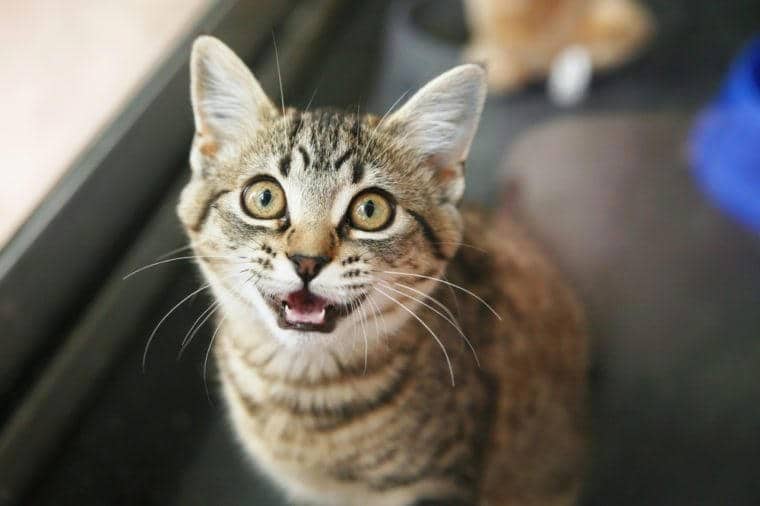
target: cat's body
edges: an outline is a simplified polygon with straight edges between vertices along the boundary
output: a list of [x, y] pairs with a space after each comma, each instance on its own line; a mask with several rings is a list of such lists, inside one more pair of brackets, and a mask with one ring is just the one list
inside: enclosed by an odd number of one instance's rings
[[473, 36], [466, 53], [467, 60], [486, 62], [489, 66], [489, 85], [494, 91], [511, 92], [548, 74], [554, 60], [563, 49], [576, 45], [586, 49], [595, 68], [601, 70], [617, 67], [636, 55], [653, 33], [652, 18], [646, 9], [635, 0], [466, 0], [465, 5]]
[[[370, 341], [366, 374], [361, 341], [356, 353], [329, 355], [323, 369], [294, 355], [273, 358], [279, 343], [265, 332], [250, 332], [254, 319], [246, 329], [224, 324], [217, 351], [225, 393], [241, 440], [265, 472], [300, 499], [319, 497], [323, 504], [411, 504], [415, 497], [437, 499], [451, 495], [468, 504], [476, 497], [490, 498], [489, 504], [572, 505], [583, 470], [582, 410], [585, 373], [585, 343], [580, 311], [559, 278], [518, 228], [509, 222], [493, 223], [481, 212], [467, 213], [465, 242], [475, 241], [480, 249], [462, 248], [447, 270], [447, 280], [464, 285], [487, 300], [505, 320], [499, 321], [477, 300], [441, 285], [431, 294], [452, 309], [477, 353], [480, 368], [456, 329], [426, 307], [416, 311], [444, 343], [451, 358], [456, 387], [452, 389], [449, 371], [439, 346], [416, 320], [409, 318], [392, 338]], [[368, 313], [367, 331], [375, 334], [375, 317]], [[383, 329], [383, 315], [376, 322]]]
[[179, 211], [221, 309], [215, 349], [224, 393], [238, 437], [257, 465], [298, 502], [335, 505], [405, 505], [428, 499], [435, 504], [572, 505], [578, 492], [584, 467], [583, 434], [586, 340], [581, 311], [567, 287], [521, 230], [505, 218], [491, 219], [480, 211], [459, 212], [463, 165], [483, 99], [483, 71], [475, 66], [459, 67], [432, 82], [387, 120], [328, 111], [277, 111], [228, 50], [207, 37], [195, 46], [193, 68], [197, 134], [192, 155], [193, 179], [184, 192]]

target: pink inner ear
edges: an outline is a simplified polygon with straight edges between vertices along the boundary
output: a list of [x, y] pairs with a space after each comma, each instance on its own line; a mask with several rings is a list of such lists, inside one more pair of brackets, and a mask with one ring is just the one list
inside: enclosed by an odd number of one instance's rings
[[219, 151], [219, 146], [212, 136], [204, 128], [196, 131], [194, 140], [197, 145], [198, 149], [203, 156], [212, 157]]
[[435, 177], [438, 182], [443, 185], [446, 185], [460, 178], [463, 173], [463, 167], [462, 162], [457, 163], [453, 163], [449, 160], [443, 158], [439, 156], [429, 156], [427, 162], [435, 171]]
[[218, 144], [212, 141], [208, 141], [201, 144], [199, 148], [200, 152], [205, 156], [210, 157], [215, 155], [218, 151]]
[[447, 167], [438, 170], [437, 174], [438, 180], [442, 183], [448, 183], [453, 180], [459, 177], [459, 172], [455, 169], [450, 168], [452, 167]]

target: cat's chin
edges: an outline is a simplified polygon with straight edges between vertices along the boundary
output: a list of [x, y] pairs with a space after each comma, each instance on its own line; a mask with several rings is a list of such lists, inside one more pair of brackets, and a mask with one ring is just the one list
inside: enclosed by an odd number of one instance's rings
[[291, 293], [281, 298], [266, 298], [267, 304], [275, 314], [277, 323], [280, 329], [307, 332], [332, 333], [336, 328], [340, 320], [351, 314], [358, 305], [362, 303], [366, 295], [362, 295], [348, 303], [334, 303], [307, 290], [304, 289]]

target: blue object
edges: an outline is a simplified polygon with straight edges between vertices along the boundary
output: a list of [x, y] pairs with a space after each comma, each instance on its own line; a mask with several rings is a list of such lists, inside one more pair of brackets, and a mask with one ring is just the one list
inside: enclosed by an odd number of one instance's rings
[[744, 224], [760, 232], [760, 36], [748, 44], [735, 60], [718, 96], [700, 115], [691, 133], [690, 154], [695, 176], [701, 188], [720, 208], [729, 213]]

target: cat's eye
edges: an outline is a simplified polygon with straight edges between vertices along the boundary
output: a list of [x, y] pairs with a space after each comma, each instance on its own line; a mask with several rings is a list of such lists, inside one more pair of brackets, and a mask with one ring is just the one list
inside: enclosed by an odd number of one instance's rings
[[350, 206], [349, 211], [349, 218], [351, 226], [360, 230], [367, 231], [378, 231], [388, 226], [392, 220], [394, 212], [394, 207], [389, 198], [376, 191], [367, 191], [355, 197]]
[[258, 219], [275, 219], [284, 216], [286, 208], [286, 201], [285, 194], [281, 186], [274, 179], [268, 178], [262, 178], [251, 181], [245, 188], [242, 194], [242, 205], [247, 214]]

